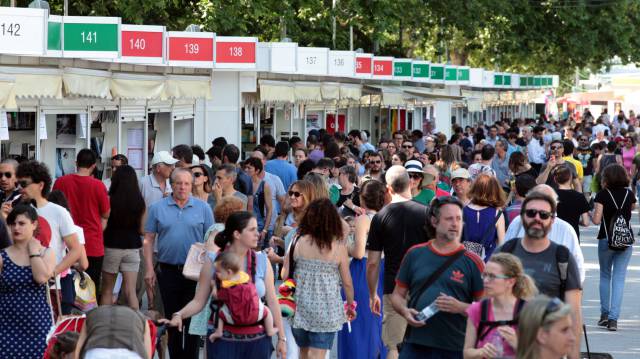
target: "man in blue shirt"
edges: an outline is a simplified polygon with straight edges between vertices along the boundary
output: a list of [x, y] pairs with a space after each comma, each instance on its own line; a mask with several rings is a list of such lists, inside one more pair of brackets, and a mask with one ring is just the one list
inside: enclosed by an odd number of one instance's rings
[[[213, 214], [208, 204], [191, 196], [193, 179], [191, 171], [177, 167], [171, 175], [172, 195], [155, 202], [148, 210], [143, 247], [146, 267], [145, 282], [151, 288], [155, 286], [156, 274], [164, 306], [164, 310], [167, 315], [176, 312], [186, 305], [195, 295], [196, 282], [187, 279], [181, 274], [191, 245], [197, 242], [202, 242], [206, 231], [213, 223]], [[171, 358], [198, 358], [198, 337], [179, 332], [176, 328], [170, 328], [168, 347]], [[156, 240], [158, 244], [157, 248], [158, 261], [157, 274], [153, 267], [152, 259], [153, 245]], [[183, 320], [184, 325], [188, 325], [189, 320]]]
[[364, 142], [363, 137], [361, 131], [355, 129], [350, 131], [348, 135], [349, 139], [353, 144], [359, 151], [359, 155], [361, 159], [362, 159], [366, 151], [375, 151], [375, 148], [369, 142]]
[[289, 188], [291, 184], [297, 180], [297, 171], [296, 167], [287, 161], [289, 150], [289, 144], [285, 141], [281, 141], [276, 144], [274, 154], [274, 159], [267, 161], [266, 166], [266, 171], [279, 177], [285, 189]]

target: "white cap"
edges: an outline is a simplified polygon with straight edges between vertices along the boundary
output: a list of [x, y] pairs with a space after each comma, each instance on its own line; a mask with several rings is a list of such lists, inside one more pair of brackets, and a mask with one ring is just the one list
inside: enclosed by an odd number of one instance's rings
[[172, 165], [177, 164], [178, 160], [172, 157], [168, 151], [159, 151], [153, 156], [152, 160], [151, 165], [155, 165], [161, 163], [167, 164], [168, 165]]
[[408, 172], [423, 173], [423, 166], [421, 162], [417, 160], [410, 160], [406, 162], [404, 166], [407, 171]]

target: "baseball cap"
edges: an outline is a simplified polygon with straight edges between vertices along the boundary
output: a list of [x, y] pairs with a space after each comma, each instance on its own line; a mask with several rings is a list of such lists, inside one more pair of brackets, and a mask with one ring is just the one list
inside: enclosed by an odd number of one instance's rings
[[421, 162], [417, 160], [410, 160], [406, 162], [404, 166], [407, 171], [407, 172], [412, 173], [410, 172], [419, 173], [423, 173], [423, 166]]
[[154, 165], [161, 163], [162, 163], [169, 165], [173, 165], [175, 164], [179, 161], [170, 155], [168, 151], [159, 151], [153, 156], [151, 164]]
[[451, 172], [451, 178], [452, 180], [458, 178], [466, 179], [470, 179], [470, 174], [467, 169], [463, 168], [458, 168]]

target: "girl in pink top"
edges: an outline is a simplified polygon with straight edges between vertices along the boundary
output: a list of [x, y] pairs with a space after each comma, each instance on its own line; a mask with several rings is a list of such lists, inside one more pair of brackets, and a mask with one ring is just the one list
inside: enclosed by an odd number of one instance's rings
[[636, 147], [634, 138], [628, 135], [625, 139], [625, 145], [622, 149], [622, 154], [623, 164], [628, 173], [631, 174], [633, 160], [637, 152], [637, 148]]
[[506, 253], [498, 253], [491, 256], [482, 275], [486, 298], [479, 302], [472, 303], [467, 310], [468, 317], [464, 348], [464, 357], [469, 359], [496, 358], [515, 358], [517, 343], [517, 316], [524, 303], [524, 299], [532, 297], [537, 291], [533, 280], [525, 274], [520, 260], [513, 255]]

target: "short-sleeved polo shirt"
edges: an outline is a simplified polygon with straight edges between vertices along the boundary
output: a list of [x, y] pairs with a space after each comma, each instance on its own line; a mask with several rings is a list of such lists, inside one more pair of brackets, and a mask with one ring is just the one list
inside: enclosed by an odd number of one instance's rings
[[[147, 175], [140, 180], [140, 190], [142, 194], [147, 208], [156, 202], [164, 198], [164, 194], [156, 178], [152, 175]], [[172, 193], [171, 185], [169, 179], [167, 179], [165, 189], [168, 194]]]
[[207, 230], [213, 223], [213, 214], [209, 205], [204, 201], [191, 197], [183, 208], [178, 207], [172, 195], [158, 201], [150, 206], [144, 232], [157, 234], [156, 240], [158, 252], [158, 262], [175, 265], [184, 265], [190, 246], [197, 242], [203, 242], [204, 236]]

